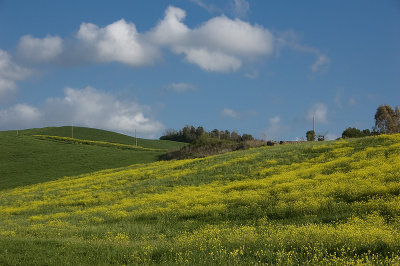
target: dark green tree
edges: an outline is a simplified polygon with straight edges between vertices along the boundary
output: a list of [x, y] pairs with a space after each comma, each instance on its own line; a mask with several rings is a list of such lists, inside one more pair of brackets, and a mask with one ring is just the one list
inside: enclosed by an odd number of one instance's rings
[[243, 134], [242, 137], [242, 141], [249, 141], [254, 140], [253, 136], [250, 134]]
[[237, 132], [233, 131], [231, 133], [231, 140], [234, 141], [240, 141], [241, 139], [241, 137]]
[[196, 134], [197, 138], [198, 138], [204, 134], [205, 132], [204, 128], [202, 126], [198, 126], [196, 130]]
[[359, 129], [350, 127], [346, 129], [342, 132], [342, 138], [354, 138], [363, 137], [364, 135]]
[[314, 130], [310, 130], [306, 132], [306, 137], [307, 141], [315, 141], [315, 139], [316, 135]]

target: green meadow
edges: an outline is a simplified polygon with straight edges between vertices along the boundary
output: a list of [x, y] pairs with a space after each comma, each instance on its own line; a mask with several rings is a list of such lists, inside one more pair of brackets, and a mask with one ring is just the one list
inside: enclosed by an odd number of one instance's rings
[[[10, 188], [53, 180], [61, 177], [81, 174], [111, 168], [126, 166], [138, 163], [145, 163], [157, 161], [161, 155], [165, 154], [165, 151], [155, 150], [134, 150], [120, 149], [111, 145], [76, 145], [66, 142], [54, 141], [33, 136], [39, 134], [64, 137], [71, 137], [71, 127], [53, 127], [49, 128], [20, 130], [17, 136], [17, 131], [6, 131], [0, 132], [0, 189]], [[106, 141], [109, 143], [114, 143], [128, 145], [136, 145], [135, 139], [129, 136], [107, 131], [95, 129], [79, 127], [74, 127], [74, 138], [79, 139], [97, 141]], [[154, 140], [138, 139], [138, 145], [145, 148], [172, 149], [179, 149], [183, 144], [178, 142]]]

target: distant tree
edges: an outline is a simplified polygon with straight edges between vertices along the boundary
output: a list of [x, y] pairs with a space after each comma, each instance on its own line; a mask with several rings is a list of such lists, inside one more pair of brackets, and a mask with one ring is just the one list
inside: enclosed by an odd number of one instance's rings
[[234, 130], [231, 134], [231, 140], [234, 141], [240, 141], [241, 140], [241, 136], [236, 132]]
[[241, 139], [243, 140], [241, 141], [249, 141], [254, 140], [253, 136], [249, 134], [243, 134]]
[[229, 139], [227, 140], [231, 139], [231, 134], [229, 130], [225, 130], [224, 135], [224, 139]]
[[342, 132], [342, 138], [354, 138], [363, 137], [364, 135], [359, 129], [350, 127], [346, 129]]
[[307, 141], [315, 141], [315, 139], [316, 135], [314, 130], [310, 130], [306, 132], [306, 137]]
[[342, 134], [342, 138], [355, 138], [364, 137], [372, 135], [371, 131], [368, 129], [360, 130], [356, 128], [348, 127], [350, 128], [345, 129]]
[[182, 130], [183, 137], [183, 141], [186, 142], [190, 142], [191, 136], [190, 138], [191, 134], [191, 131], [190, 133], [191, 129], [190, 126], [186, 125]]
[[204, 134], [205, 132], [204, 128], [200, 126], [198, 128], [197, 126], [196, 133], [197, 138], [198, 138]]
[[162, 137], [161, 136], [161, 140], [162, 138], [167, 139], [175, 136], [179, 133], [176, 130], [172, 129], [168, 129], [166, 130], [165, 130]]
[[220, 136], [220, 131], [217, 129], [215, 129], [210, 132], [211, 137], [215, 138], [219, 138]]
[[400, 133], [400, 112], [398, 107], [396, 106], [395, 110], [389, 105], [382, 105], [377, 108], [377, 110], [375, 116], [375, 124], [374, 131], [384, 134]]
[[369, 129], [365, 129], [361, 132], [363, 135], [364, 136], [371, 136], [371, 131]]

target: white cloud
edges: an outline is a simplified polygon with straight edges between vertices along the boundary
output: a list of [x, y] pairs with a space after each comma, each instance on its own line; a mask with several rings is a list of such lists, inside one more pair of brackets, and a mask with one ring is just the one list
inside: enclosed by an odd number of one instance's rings
[[[275, 50], [278, 54], [281, 47], [288, 47], [297, 51], [313, 54], [317, 59], [311, 66], [312, 72], [317, 72], [327, 69], [331, 59], [316, 48], [299, 44], [298, 36], [292, 30], [275, 35], [262, 26], [244, 21], [238, 18], [232, 20], [224, 15], [211, 18], [198, 26], [191, 28], [184, 23], [186, 11], [170, 5], [165, 11], [165, 15], [153, 29], [142, 33], [138, 32], [134, 23], [122, 19], [103, 27], [90, 23], [82, 23], [75, 36], [70, 39], [62, 39], [57, 36], [47, 36], [41, 39], [27, 35], [22, 37], [19, 43], [17, 51], [21, 59], [32, 62], [47, 62], [68, 65], [98, 62], [108, 63], [117, 62], [133, 66], [143, 66], [151, 64], [161, 58], [161, 50], [165, 48], [178, 55], [183, 55], [186, 62], [194, 64], [207, 71], [220, 72], [230, 72], [238, 70], [246, 63], [271, 55]], [[231, 2], [238, 17], [242, 17], [249, 11], [249, 3], [245, 0], [232, 0]], [[205, 8], [208, 6], [201, 0], [191, 0], [196, 4]]]
[[64, 40], [57, 36], [47, 36], [44, 38], [35, 38], [29, 35], [24, 36], [20, 39], [17, 51], [19, 56], [22, 60], [35, 63], [46, 62], [50, 62], [60, 64], [78, 64], [96, 62], [102, 62], [106, 63], [113, 62], [117, 62], [133, 66], [142, 66], [151, 64], [160, 57], [160, 52], [158, 48], [147, 41], [145, 37], [136, 30], [135, 24], [126, 22], [125, 20], [121, 19], [102, 28], [92, 23], [82, 23], [74, 39], [70, 40]]
[[57, 36], [51, 36], [49, 35], [44, 38], [40, 39], [41, 38], [35, 38], [30, 35], [24, 35], [20, 40], [17, 49], [17, 53], [19, 57], [29, 62], [36, 63], [53, 61], [56, 58], [62, 53], [63, 49], [63, 42], [61, 38]]
[[4, 129], [16, 128], [20, 128], [22, 127], [27, 128], [36, 126], [41, 120], [41, 114], [39, 110], [35, 107], [24, 104], [16, 104], [8, 109], [0, 110], [0, 128]]
[[128, 23], [122, 19], [103, 28], [91, 23], [82, 23], [77, 34], [77, 39], [83, 42], [83, 43], [88, 50], [92, 51], [93, 59], [94, 61], [107, 62], [119, 62], [134, 66], [140, 66], [153, 63], [158, 56], [158, 50], [150, 44], [137, 32], [136, 27], [133, 23]]
[[240, 116], [237, 112], [233, 110], [228, 108], [224, 108], [221, 112], [222, 116], [234, 118], [239, 118]]
[[174, 92], [182, 93], [188, 91], [197, 89], [196, 88], [196, 86], [192, 84], [188, 83], [181, 82], [179, 83], [172, 83], [165, 86], [166, 90], [171, 91], [176, 91]]
[[[104, 27], [100, 27], [91, 23], [82, 23], [74, 39], [66, 41], [58, 37], [47, 36], [41, 39], [28, 35], [21, 38], [18, 48], [18, 54], [24, 60], [34, 62], [52, 62], [62, 64], [78, 64], [94, 62], [118, 62], [134, 66], [142, 66], [151, 64], [161, 57], [161, 48], [166, 47], [176, 54], [183, 54], [187, 62], [195, 64], [207, 71], [225, 72], [234, 71], [240, 68], [245, 60], [253, 60], [271, 54], [273, 50], [274, 38], [271, 32], [259, 25], [252, 25], [239, 19], [232, 20], [223, 15], [210, 19], [198, 27], [192, 29], [183, 23], [187, 13], [182, 9], [171, 6], [166, 9], [164, 18], [149, 32], [139, 33], [134, 23], [129, 23], [122, 19]], [[237, 5], [245, 6], [244, 1], [238, 1]]]
[[153, 137], [164, 128], [163, 124], [156, 120], [149, 117], [148, 115], [151, 111], [150, 107], [133, 102], [125, 101], [121, 101], [109, 94], [98, 91], [90, 86], [80, 90], [67, 87], [64, 91], [65, 95], [63, 98], [50, 98], [42, 105], [38, 107], [31, 106], [24, 104], [18, 104], [9, 108], [10, 109], [0, 110], [0, 128], [6, 129], [11, 128], [21, 128], [63, 125], [71, 124], [99, 128], [130, 134], [136, 129], [139, 134], [148, 137]]
[[189, 49], [185, 51], [186, 59], [188, 62], [196, 64], [205, 70], [209, 71], [224, 72], [235, 71], [242, 66], [242, 62], [237, 57], [226, 55], [220, 52], [211, 52], [206, 49]]
[[330, 59], [326, 55], [320, 54], [317, 58], [313, 65], [311, 67], [312, 71], [315, 72], [326, 70], [330, 62]]
[[307, 115], [307, 119], [308, 121], [312, 121], [314, 116], [316, 123], [327, 123], [328, 121], [327, 119], [328, 109], [325, 103], [314, 103], [308, 111]]
[[6, 102], [12, 97], [13, 97], [17, 90], [17, 86], [16, 81], [25, 79], [30, 74], [29, 70], [20, 66], [13, 62], [11, 56], [6, 52], [0, 49], [0, 102]]
[[233, 16], [234, 15], [238, 17], [246, 17], [250, 9], [250, 5], [249, 5], [248, 1], [244, 0], [233, 0], [232, 9]]
[[274, 36], [266, 29], [257, 25], [253, 25], [238, 19], [232, 20], [224, 16], [216, 17], [207, 21], [199, 27], [192, 29], [189, 28], [182, 22], [187, 14], [184, 10], [174, 7], [170, 7], [166, 10], [164, 19], [148, 34], [154, 43], [169, 47], [171, 51], [177, 54], [184, 54], [186, 61], [197, 65], [206, 70], [211, 71], [223, 72], [234, 71], [241, 67], [243, 59], [253, 59], [259, 56], [268, 55], [273, 51]]

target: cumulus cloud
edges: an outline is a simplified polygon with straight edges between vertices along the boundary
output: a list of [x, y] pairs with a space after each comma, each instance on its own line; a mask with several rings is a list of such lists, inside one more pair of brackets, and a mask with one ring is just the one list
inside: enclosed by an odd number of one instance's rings
[[160, 45], [169, 47], [171, 51], [177, 54], [184, 54], [186, 61], [197, 65], [205, 70], [212, 71], [223, 72], [234, 71], [241, 67], [243, 60], [255, 58], [262, 55], [269, 55], [273, 50], [274, 37], [271, 32], [258, 25], [252, 25], [239, 19], [232, 20], [225, 16], [221, 16], [213, 18], [196, 28], [191, 29], [182, 22], [186, 16], [186, 12], [180, 8], [170, 7], [165, 11], [165, 16], [149, 34], [150, 38], [156, 43]]
[[169, 84], [165, 86], [165, 89], [168, 91], [174, 91], [180, 93], [182, 93], [188, 91], [195, 90], [196, 88], [196, 86], [192, 84], [188, 83], [181, 82], [179, 83], [174, 83], [176, 82]]
[[160, 57], [159, 49], [147, 41], [137, 30], [135, 24], [126, 22], [125, 20], [121, 19], [102, 28], [92, 23], [82, 23], [74, 39], [70, 40], [64, 40], [57, 36], [47, 36], [44, 38], [35, 38], [29, 35], [24, 36], [20, 39], [17, 50], [17, 54], [22, 60], [34, 63], [49, 62], [60, 64], [78, 64], [96, 62], [117, 62], [133, 66], [142, 66], [151, 64]]
[[218, 52], [212, 52], [206, 49], [189, 49], [184, 52], [186, 55], [186, 60], [191, 63], [196, 64], [203, 69], [208, 71], [225, 72], [235, 71], [241, 67], [242, 63], [239, 59], [233, 56], [226, 55], [222, 53]]
[[[316, 48], [300, 44], [297, 35], [292, 31], [274, 34], [262, 26], [241, 20], [249, 10], [249, 3], [245, 0], [232, 0], [232, 5], [237, 14], [235, 20], [222, 15], [214, 17], [195, 27], [189, 27], [184, 22], [186, 15], [185, 10], [172, 6], [167, 7], [163, 18], [149, 31], [140, 33], [133, 22], [128, 22], [123, 19], [102, 27], [92, 23], [82, 23], [73, 38], [63, 39], [57, 36], [47, 36], [43, 38], [37, 38], [30, 35], [23, 36], [19, 42], [17, 50], [19, 57], [24, 60], [38, 63], [42, 62], [73, 65], [88, 63], [102, 63], [117, 62], [137, 67], [152, 64], [161, 58], [162, 50], [166, 49], [177, 55], [183, 55], [185, 61], [194, 64], [207, 71], [220, 72], [230, 72], [238, 70], [247, 62], [271, 55], [275, 50], [278, 54], [280, 48], [287, 47], [301, 52], [310, 53], [316, 56], [316, 60], [311, 66], [312, 72], [317, 72], [327, 69], [331, 59]], [[202, 0], [191, 0], [196, 4], [207, 7]]]
[[328, 111], [328, 107], [323, 103], [316, 103], [312, 105], [308, 111], [307, 116], [307, 120], [310, 121], [312, 121], [314, 117], [317, 123], [327, 123], [328, 121], [327, 117]]
[[26, 127], [27, 128], [36, 126], [41, 120], [42, 115], [38, 108], [24, 104], [16, 104], [8, 109], [0, 110], [0, 128], [3, 130], [14, 128]]
[[30, 35], [24, 35], [20, 40], [17, 49], [17, 53], [19, 57], [29, 62], [35, 63], [48, 62], [52, 61], [56, 58], [62, 53], [63, 49], [63, 41], [60, 37], [56, 36], [51, 36], [49, 35], [44, 38], [40, 39], [41, 38], [35, 38]]
[[[47, 36], [41, 39], [26, 35], [20, 39], [18, 47], [18, 54], [22, 59], [32, 62], [52, 62], [62, 64], [78, 64], [96, 62], [118, 62], [133, 66], [142, 66], [151, 64], [161, 57], [161, 49], [166, 48], [179, 55], [183, 54], [187, 62], [197, 65], [203, 69], [209, 71], [226, 72], [235, 71], [241, 67], [244, 60], [256, 59], [260, 56], [272, 54], [273, 49], [274, 37], [271, 32], [259, 25], [252, 25], [239, 19], [232, 20], [223, 15], [210, 19], [198, 27], [192, 29], [183, 23], [187, 13], [182, 9], [170, 5], [165, 12], [164, 18], [149, 32], [139, 33], [135, 25], [122, 19], [103, 27], [90, 23], [82, 23], [73, 40], [63, 40], [57, 36]], [[237, 5], [243, 8], [245, 1], [238, 1]]]
[[91, 87], [87, 87], [83, 89], [65, 88], [63, 98], [48, 98], [45, 103], [38, 107], [31, 106], [24, 104], [18, 104], [4, 110], [0, 110], [0, 128], [4, 129], [13, 128], [22, 128], [71, 124], [99, 128], [130, 134], [136, 129], [139, 134], [149, 137], [153, 137], [164, 128], [162, 123], [150, 117], [151, 109], [150, 107], [133, 102], [125, 101], [121, 101], [109, 94], [101, 92]]
[[17, 90], [17, 86], [16, 82], [24, 79], [31, 74], [29, 70], [18, 65], [13, 61], [10, 55], [6, 52], [0, 49], [0, 103], [8, 101], [15, 94]]
[[83, 43], [87, 50], [92, 52], [93, 60], [103, 62], [118, 62], [136, 66], [140, 66], [153, 63], [158, 56], [158, 52], [156, 48], [150, 44], [137, 32], [135, 24], [126, 22], [125, 20], [121, 19], [103, 28], [91, 23], [82, 23], [77, 34], [77, 39]]

